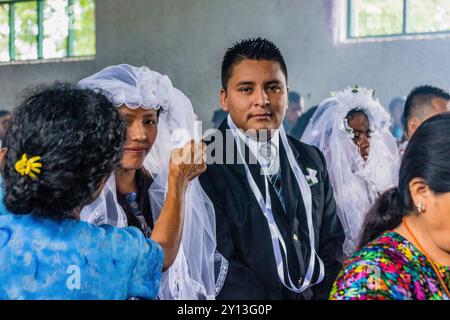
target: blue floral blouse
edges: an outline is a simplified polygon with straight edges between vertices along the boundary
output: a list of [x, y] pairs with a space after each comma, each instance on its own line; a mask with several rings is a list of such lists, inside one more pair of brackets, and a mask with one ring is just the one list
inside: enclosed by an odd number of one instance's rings
[[0, 206], [0, 241], [0, 299], [125, 299], [132, 297], [147, 299], [154, 299], [158, 293], [162, 270], [163, 254], [161, 247], [156, 243], [144, 237], [138, 229], [133, 227], [121, 229], [106, 225], [98, 227], [82, 221], [72, 220], [59, 221], [27, 215], [16, 215], [5, 212]]

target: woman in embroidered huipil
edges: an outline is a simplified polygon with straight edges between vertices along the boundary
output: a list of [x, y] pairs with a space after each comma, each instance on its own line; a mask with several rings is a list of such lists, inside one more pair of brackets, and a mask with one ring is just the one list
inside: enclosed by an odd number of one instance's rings
[[442, 114], [429, 119], [423, 123], [413, 136], [405, 152], [399, 175], [399, 186], [384, 193], [367, 215], [363, 226], [360, 250], [350, 258], [334, 285], [330, 299], [343, 300], [364, 300], [368, 299], [393, 300], [450, 300], [449, 289], [450, 283], [450, 114]]

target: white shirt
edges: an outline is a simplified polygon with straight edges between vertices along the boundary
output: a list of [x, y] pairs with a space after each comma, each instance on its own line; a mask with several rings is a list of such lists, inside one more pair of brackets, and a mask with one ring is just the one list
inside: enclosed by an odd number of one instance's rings
[[[260, 141], [251, 136], [245, 134], [242, 129], [238, 128], [237, 135], [241, 140], [245, 142], [248, 147], [250, 151], [257, 160], [266, 174], [271, 175], [277, 173], [279, 169], [280, 158], [279, 153], [279, 149], [280, 135], [278, 129], [272, 131], [272, 138], [268, 141]], [[262, 156], [259, 149], [268, 143], [272, 144], [271, 145], [271, 149], [274, 155], [269, 158]], [[230, 115], [229, 114], [227, 120], [230, 128], [237, 127], [234, 123]]]

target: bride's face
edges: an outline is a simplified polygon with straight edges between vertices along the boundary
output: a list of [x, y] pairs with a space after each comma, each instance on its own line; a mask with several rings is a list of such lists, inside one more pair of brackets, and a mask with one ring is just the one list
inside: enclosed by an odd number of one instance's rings
[[366, 162], [369, 156], [370, 146], [370, 135], [371, 131], [370, 130], [369, 121], [366, 115], [362, 112], [358, 112], [348, 117], [348, 124], [353, 130], [354, 136], [353, 141], [358, 147], [360, 154]]
[[127, 135], [124, 150], [123, 158], [120, 165], [123, 169], [130, 170], [137, 170], [142, 166], [145, 158], [156, 140], [157, 132], [158, 112], [154, 109], [142, 109], [144, 108], [131, 109], [125, 106], [122, 106], [117, 109], [127, 124]]

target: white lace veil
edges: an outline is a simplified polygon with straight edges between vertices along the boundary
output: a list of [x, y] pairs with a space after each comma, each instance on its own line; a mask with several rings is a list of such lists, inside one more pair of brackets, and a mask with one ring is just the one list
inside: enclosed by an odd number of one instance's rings
[[[322, 102], [311, 119], [300, 141], [318, 147], [324, 154], [338, 209], [338, 214], [343, 225], [346, 236], [346, 240], [344, 244], [344, 252], [348, 257], [355, 251], [359, 238], [359, 233], [365, 215], [371, 207], [378, 196], [386, 190], [398, 184], [398, 173], [400, 162], [396, 142], [390, 131], [391, 118], [389, 114], [373, 96], [373, 91], [368, 89], [355, 87], [346, 89], [327, 99]], [[347, 113], [354, 109], [362, 110], [368, 117], [371, 131], [369, 156], [367, 162], [364, 161], [352, 139], [353, 133], [346, 120]]]
[[[130, 108], [162, 109], [159, 117], [157, 138], [144, 162], [144, 166], [150, 173], [154, 181], [149, 190], [150, 203], [154, 220], [158, 218], [164, 203], [167, 190], [170, 154], [173, 148], [182, 146], [191, 139], [200, 140], [194, 129], [194, 114], [192, 106], [188, 98], [173, 86], [169, 78], [144, 67], [139, 68], [123, 64], [109, 67], [79, 82], [79, 86], [103, 92], [117, 108], [123, 104]], [[216, 250], [215, 220], [214, 207], [196, 178], [189, 185], [185, 199], [185, 216], [181, 246], [174, 263], [163, 275], [158, 296], [161, 299], [184, 299], [188, 300], [205, 299], [214, 299], [216, 294], [220, 289], [227, 270], [227, 262]], [[126, 215], [117, 200], [115, 176], [111, 175], [97, 200], [82, 210], [81, 215], [82, 219], [98, 225], [109, 224], [121, 227], [127, 227]], [[218, 282], [216, 286], [215, 275], [215, 264]]]

